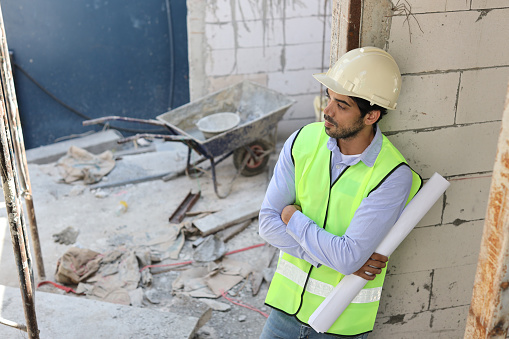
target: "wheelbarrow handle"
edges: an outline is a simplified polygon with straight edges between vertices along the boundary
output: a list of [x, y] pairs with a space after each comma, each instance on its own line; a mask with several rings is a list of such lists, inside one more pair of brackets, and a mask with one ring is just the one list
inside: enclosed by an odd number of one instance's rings
[[104, 117], [88, 120], [82, 122], [83, 126], [88, 126], [90, 125], [103, 123], [103, 122], [112, 120], [134, 122], [147, 124], [151, 125], [167, 127], [168, 126], [164, 123], [156, 120], [151, 120], [132, 118], [128, 117], [116, 116], [108, 116]]
[[136, 140], [140, 138], [151, 139], [162, 139], [168, 141], [180, 141], [184, 142], [192, 140], [191, 138], [183, 136], [175, 135], [152, 134], [149, 133], [146, 133], [142, 134], [137, 134], [133, 136], [121, 139], [118, 140], [117, 143], [121, 144]]

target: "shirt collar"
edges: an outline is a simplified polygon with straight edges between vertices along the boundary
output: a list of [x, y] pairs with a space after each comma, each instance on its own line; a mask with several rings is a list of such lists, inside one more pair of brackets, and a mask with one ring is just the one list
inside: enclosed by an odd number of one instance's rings
[[379, 128], [375, 124], [375, 135], [373, 139], [366, 149], [359, 155], [361, 156], [351, 159], [344, 159], [344, 155], [341, 153], [339, 148], [337, 144], [337, 139], [329, 137], [329, 139], [327, 142], [327, 147], [333, 154], [333, 158], [338, 162], [350, 166], [356, 165], [360, 160], [369, 167], [373, 166], [380, 151], [382, 146], [382, 140], [383, 142], [382, 134]]

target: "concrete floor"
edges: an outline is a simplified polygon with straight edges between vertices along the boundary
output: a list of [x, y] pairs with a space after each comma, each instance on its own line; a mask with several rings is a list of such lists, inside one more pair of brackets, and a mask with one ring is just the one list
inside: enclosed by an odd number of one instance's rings
[[[212, 180], [207, 175], [194, 179], [183, 176], [167, 182], [157, 180], [107, 189], [93, 190], [86, 188], [81, 192], [79, 186], [60, 183], [54, 173], [54, 164], [44, 165], [29, 164], [29, 168], [46, 275], [46, 280], [56, 281], [53, 276], [57, 261], [70, 246], [84, 247], [101, 253], [110, 249], [116, 240], [128, 237], [142, 237], [152, 231], [164, 229], [169, 224], [168, 219], [189, 191], [201, 191], [201, 197], [194, 207], [193, 211], [216, 210], [233, 206], [239, 202], [252, 200], [255, 204], [261, 204], [267, 181], [266, 173], [251, 178], [239, 177], [234, 181], [231, 194], [225, 199], [218, 199], [213, 190]], [[157, 305], [138, 307], [125, 306], [63, 295], [61, 291], [43, 285], [35, 294], [40, 338], [191, 338], [198, 327], [198, 321], [204, 312], [183, 316], [182, 307], [174, 309], [171, 302], [171, 277], [177, 276], [174, 271], [168, 275], [154, 276], [155, 287], [164, 300]], [[161, 145], [161, 151], [127, 156], [117, 162], [116, 167], [104, 181], [112, 182], [180, 170], [185, 164], [185, 148]], [[0, 212], [0, 317], [20, 323], [25, 323], [11, 241], [4, 207]], [[230, 320], [231, 325], [226, 333], [225, 324], [221, 323], [222, 329], [215, 329], [212, 323], [207, 324], [204, 337], [245, 337], [234, 333], [247, 332], [245, 326], [251, 329], [245, 338], [258, 336], [265, 319], [254, 312], [248, 313], [248, 320], [236, 321], [235, 305], [232, 313], [220, 314], [217, 322]], [[236, 172], [230, 158], [217, 166], [217, 178], [221, 192], [225, 192]], [[248, 236], [234, 238], [228, 244], [229, 251], [262, 242], [256, 234], [256, 226], [251, 226]], [[52, 235], [70, 226], [80, 231], [77, 240], [72, 246], [55, 243]], [[0, 338], [26, 337], [26, 333], [0, 324]], [[126, 213], [119, 215], [115, 213], [121, 199], [127, 201], [129, 206]], [[259, 307], [263, 307], [264, 292], [262, 291], [255, 304]], [[182, 252], [180, 260], [188, 260], [189, 252]], [[36, 272], [36, 285], [39, 280]], [[46, 293], [41, 291], [49, 291], [57, 293]]]

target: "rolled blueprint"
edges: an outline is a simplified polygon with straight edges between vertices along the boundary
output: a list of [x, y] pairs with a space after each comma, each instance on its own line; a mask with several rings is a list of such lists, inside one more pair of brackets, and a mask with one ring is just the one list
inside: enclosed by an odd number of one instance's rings
[[[389, 257], [394, 251], [446, 190], [450, 183], [437, 173], [434, 173], [427, 183], [423, 186], [406, 207], [397, 221], [375, 250], [375, 252]], [[353, 274], [344, 277], [340, 282], [326, 298], [309, 318], [309, 324], [315, 331], [323, 333], [327, 331], [367, 283], [367, 280]]]

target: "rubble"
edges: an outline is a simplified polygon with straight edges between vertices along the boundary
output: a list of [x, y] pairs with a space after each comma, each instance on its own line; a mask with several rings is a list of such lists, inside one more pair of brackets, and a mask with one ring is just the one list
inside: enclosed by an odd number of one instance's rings
[[[257, 234], [257, 215], [267, 182], [265, 175], [239, 179], [227, 199], [218, 200], [211, 181], [206, 178], [177, 177], [167, 182], [159, 180], [99, 189], [89, 185], [74, 185], [59, 183], [55, 172], [47, 169], [54, 165], [31, 165], [30, 167], [42, 238], [45, 264], [50, 270], [57, 267], [56, 259], [61, 257], [73, 246], [63, 241], [48, 243], [47, 239], [71, 231], [66, 229], [70, 223], [79, 233], [80, 243], [74, 245], [100, 255], [101, 260], [95, 274], [82, 281], [64, 281], [63, 285], [70, 286], [83, 295], [73, 299], [91, 299], [126, 305], [130, 307], [173, 312], [199, 304], [205, 305], [210, 315], [199, 318], [206, 323], [202, 331], [196, 326], [193, 336], [197, 338], [231, 337], [248, 338], [257, 336], [265, 322], [264, 317], [227, 300], [234, 297], [259, 309], [263, 307], [264, 293], [253, 295], [254, 289], [266, 290], [266, 284], [261, 284], [265, 265], [257, 263], [265, 256], [263, 248], [254, 247], [243, 252], [236, 252], [262, 243]], [[149, 163], [154, 166], [152, 172], [167, 172], [179, 168], [186, 159], [162, 159], [161, 156], [171, 156], [177, 153], [166, 148], [163, 152], [156, 152], [128, 155], [117, 161], [115, 167], [102, 181], [113, 182], [128, 179], [129, 168], [141, 168]], [[168, 222], [171, 211], [175, 210], [190, 189], [202, 195], [184, 214], [181, 224]], [[228, 215], [224, 225], [217, 223], [207, 236], [194, 225], [198, 220], [215, 215]], [[226, 161], [217, 166], [217, 179], [220, 185], [237, 172], [231, 162]], [[37, 295], [41, 291], [63, 294], [69, 299], [71, 295], [49, 284], [38, 287]], [[129, 208], [118, 216], [115, 212], [120, 201], [127, 198]], [[0, 282], [16, 288], [18, 282], [2, 275]], [[12, 255], [0, 257], [2, 266], [8, 270]], [[240, 219], [231, 213], [235, 206], [245, 214]], [[212, 252], [203, 253], [207, 243], [206, 239], [211, 239]], [[243, 314], [248, 315], [242, 323], [234, 320]], [[155, 166], [155, 159], [160, 159], [161, 166]], [[193, 247], [193, 243], [202, 241], [202, 245]], [[255, 280], [262, 285], [254, 288]], [[246, 206], [251, 206], [249, 213]]]

